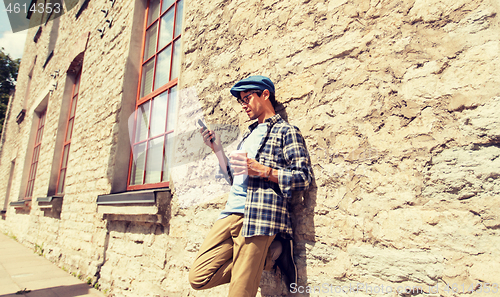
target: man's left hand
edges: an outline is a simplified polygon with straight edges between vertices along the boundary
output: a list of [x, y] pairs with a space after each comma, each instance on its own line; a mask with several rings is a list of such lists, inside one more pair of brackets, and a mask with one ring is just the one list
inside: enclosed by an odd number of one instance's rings
[[255, 160], [246, 157], [242, 155], [231, 155], [231, 159], [230, 161], [231, 165], [234, 170], [235, 175], [247, 174], [250, 176], [256, 176], [265, 177], [269, 168], [261, 164]]

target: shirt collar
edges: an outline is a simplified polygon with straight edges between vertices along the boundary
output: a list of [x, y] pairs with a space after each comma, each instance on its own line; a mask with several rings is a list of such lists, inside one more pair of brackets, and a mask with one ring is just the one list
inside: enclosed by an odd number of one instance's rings
[[[275, 115], [269, 118], [265, 119], [264, 123], [268, 123], [268, 128], [272, 127], [273, 126], [277, 123], [282, 122], [283, 120], [279, 114], [277, 112]], [[252, 131], [259, 125], [258, 121], [256, 121], [249, 126], [249, 130]]]

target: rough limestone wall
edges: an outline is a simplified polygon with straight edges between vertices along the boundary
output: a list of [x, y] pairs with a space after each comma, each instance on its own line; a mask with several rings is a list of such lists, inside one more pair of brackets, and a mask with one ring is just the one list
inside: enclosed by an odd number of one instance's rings
[[[41, 34], [36, 44], [33, 40], [38, 27], [29, 29], [27, 36], [27, 40], [17, 80], [15, 95], [9, 103], [10, 115], [6, 122], [5, 134], [3, 138], [5, 141], [2, 147], [0, 168], [5, 181], [1, 186], [1, 199], [9, 199], [9, 202], [18, 200], [24, 197], [26, 186], [21, 187], [21, 183], [25, 162], [31, 162], [32, 152], [27, 152], [33, 120], [37, 126], [38, 121], [32, 116], [36, 106], [43, 98], [43, 94], [47, 94], [51, 81], [49, 76], [58, 68], [49, 64], [44, 71], [42, 67], [48, 54], [49, 35], [55, 22], [50, 22], [42, 28], [45, 34]], [[35, 219], [27, 215], [22, 211], [17, 211], [12, 207], [8, 206], [6, 210], [10, 228], [3, 228], [3, 232], [14, 234], [22, 242], [26, 241], [33, 245], [31, 225]], [[51, 126], [58, 121], [57, 115], [59, 111], [57, 107], [49, 104], [47, 111], [47, 115], [46, 129], [42, 139], [41, 156], [48, 156], [53, 148], [51, 138]], [[34, 197], [44, 197], [40, 194], [44, 191], [48, 172], [46, 170], [49, 160], [44, 158], [40, 163], [38, 173], [39, 178], [35, 180]], [[15, 161], [15, 169], [10, 193], [10, 197], [6, 197], [11, 161]], [[16, 117], [24, 107], [26, 111], [26, 116], [21, 124], [16, 124]], [[28, 86], [28, 77], [31, 67], [36, 64], [33, 70], [29, 93], [25, 92]], [[60, 97], [61, 91], [55, 91]]]
[[[52, 88], [52, 84], [57, 82], [49, 77], [64, 64], [65, 59], [56, 54], [46, 66], [44, 70], [42, 66], [45, 62], [49, 52], [50, 32], [57, 31], [56, 27], [62, 23], [51, 21], [42, 27], [42, 33], [36, 43], [32, 40], [39, 27], [29, 28], [16, 86], [16, 92], [14, 98], [9, 102], [11, 113], [6, 123], [5, 143], [2, 148], [1, 163], [2, 173], [5, 181], [2, 185], [2, 199], [7, 198], [9, 202], [16, 201], [23, 198], [26, 190], [26, 184], [21, 186], [23, 171], [27, 170], [29, 172], [33, 151], [28, 152], [28, 144], [31, 137], [36, 137], [32, 133], [32, 123], [38, 124], [38, 118], [34, 117], [34, 110]], [[54, 148], [54, 144], [59, 116], [61, 100], [48, 100], [47, 111], [37, 172], [34, 188], [33, 197], [47, 197], [47, 189]], [[32, 246], [38, 243], [36, 238], [39, 234], [38, 225], [40, 212], [37, 208], [32, 210], [36, 215], [30, 216], [29, 212], [16, 210], [8, 205], [7, 212], [7, 224], [2, 224], [3, 232], [11, 234], [26, 245]], [[59, 89], [53, 91], [52, 98], [61, 98], [64, 87], [65, 74], [58, 76]], [[10, 196], [6, 197], [6, 193], [12, 160], [15, 160], [15, 169], [11, 187]], [[27, 110], [24, 120], [20, 124], [16, 124], [16, 117], [23, 107]], [[29, 93], [27, 92], [28, 84], [28, 76], [33, 66], [33, 70]], [[29, 163], [26, 170], [25, 163]], [[54, 222], [56, 227], [58, 222]]]
[[[130, 1], [124, 2], [111, 8], [107, 1], [91, 1], [80, 17], [79, 26], [91, 32], [84, 58], [81, 80], [81, 91], [76, 112], [77, 116], [74, 127], [65, 194], [61, 215], [61, 229], [57, 246], [61, 258], [60, 263], [78, 274], [83, 275], [85, 279], [91, 278], [93, 283], [97, 280], [99, 268], [102, 264], [105, 251], [106, 223], [97, 212], [96, 196], [110, 193], [113, 166], [115, 161], [113, 152], [116, 148], [117, 122], [121, 104], [124, 72], [131, 35], [134, 2]], [[98, 29], [104, 27], [102, 8], [109, 9], [109, 18], [113, 18], [113, 25], [101, 39]], [[75, 38], [79, 33], [74, 32], [71, 36]]]
[[[195, 87], [210, 123], [236, 123], [245, 128], [249, 123], [229, 93], [229, 88], [238, 80], [251, 74], [262, 74], [271, 77], [277, 86], [277, 100], [282, 103], [289, 122], [299, 127], [305, 136], [315, 172], [315, 185], [296, 206], [295, 231], [300, 285], [320, 286], [324, 284], [336, 286], [361, 283], [388, 287], [421, 286], [426, 291], [438, 284], [441, 296], [452, 296], [442, 290], [446, 284], [469, 288], [471, 284], [500, 282], [500, 274], [495, 261], [500, 255], [498, 233], [498, 114], [496, 110], [499, 92], [499, 4], [495, 1], [436, 0], [396, 1], [213, 1], [187, 5], [184, 51], [185, 55], [181, 84], [183, 88]], [[168, 282], [173, 286], [185, 280], [188, 267], [225, 200], [221, 198], [192, 208], [178, 209], [171, 221], [170, 236], [180, 233], [187, 238], [184, 266], [171, 267], [183, 273]], [[266, 272], [261, 282], [261, 295], [284, 295], [286, 291], [275, 274]], [[205, 292], [190, 291], [188, 296], [213, 296], [227, 292], [227, 286]], [[359, 291], [356, 296], [371, 295]]]
[[[102, 38], [97, 30], [104, 26], [103, 13], [99, 10], [111, 7], [109, 1], [91, 1], [79, 17], [75, 18], [76, 8], [59, 18], [59, 30], [52, 30], [55, 21], [47, 22], [37, 43], [31, 41], [38, 27], [29, 30], [15, 98], [11, 104], [14, 116], [10, 116], [6, 141], [2, 149], [1, 172], [5, 181], [0, 195], [5, 195], [10, 166], [10, 156], [17, 154], [15, 174], [9, 201], [17, 200], [21, 190], [21, 180], [31, 128], [32, 113], [36, 99], [45, 94], [50, 86], [57, 81], [58, 87], [49, 97], [46, 123], [44, 131], [31, 212], [21, 213], [9, 206], [6, 221], [0, 222], [1, 230], [14, 236], [21, 242], [30, 247], [38, 246], [42, 248], [44, 256], [75, 275], [96, 280], [98, 270], [103, 261], [106, 235], [106, 223], [97, 212], [96, 200], [98, 195], [109, 193], [115, 159], [112, 153], [116, 148], [117, 115], [120, 110], [125, 64], [128, 54], [132, 27], [133, 1], [126, 1], [110, 9], [109, 16], [113, 18], [113, 25]], [[87, 37], [81, 35], [91, 32], [83, 63], [80, 90], [72, 139], [65, 191], [60, 219], [44, 215], [38, 206], [35, 198], [47, 196], [62, 98], [66, 80], [66, 71], [70, 61], [67, 54], [71, 52], [76, 43]], [[14, 119], [22, 107], [27, 84], [27, 77], [35, 56], [37, 57], [31, 84], [27, 115], [23, 123], [18, 126]], [[42, 66], [48, 53], [48, 44], [51, 37], [56, 39], [54, 56], [43, 70]], [[56, 70], [61, 71], [55, 81], [50, 76]], [[31, 158], [31, 151], [27, 157]]]
[[[243, 129], [250, 123], [228, 92], [234, 82], [250, 74], [270, 75], [277, 87], [277, 99], [284, 106], [279, 111], [305, 135], [315, 174], [315, 183], [309, 192], [296, 196], [294, 218], [299, 285], [354, 285], [359, 282], [379, 286], [431, 286], [455, 283], [468, 289], [471, 283], [500, 283], [498, 240], [498, 147], [499, 63], [499, 3], [492, 0], [474, 1], [457, 0], [411, 1], [213, 1], [195, 2], [186, 0], [183, 67], [179, 83], [181, 89], [195, 89], [208, 123], [236, 124]], [[225, 194], [187, 208], [179, 193], [174, 193], [169, 224], [165, 226], [134, 222], [105, 222], [96, 213], [95, 197], [110, 191], [125, 61], [131, 36], [133, 1], [118, 1], [113, 11], [114, 25], [101, 40], [95, 30], [102, 26], [102, 13], [107, 1], [91, 1], [77, 21], [73, 15], [61, 19], [56, 55], [43, 71], [37, 67], [32, 82], [33, 95], [40, 94], [51, 81], [48, 75], [61, 68], [62, 58], [81, 32], [92, 31], [84, 63], [80, 96], [61, 220], [45, 217], [35, 203], [30, 215], [18, 214], [10, 206], [6, 221], [0, 221], [1, 228], [15, 235], [26, 245], [43, 245], [45, 256], [71, 271], [89, 278], [98, 275], [101, 288], [113, 296], [225, 296], [228, 285], [206, 291], [193, 291], [187, 282], [189, 268], [203, 240], [225, 203]], [[11, 197], [18, 197], [25, 153], [31, 126], [28, 116], [19, 129], [11, 115], [7, 141], [2, 150], [1, 174], [8, 177], [9, 163], [4, 157], [19, 148]], [[62, 88], [50, 98], [48, 122], [44, 135], [43, 157], [51, 161]], [[259, 296], [281, 296], [287, 293], [277, 274], [264, 272]], [[45, 197], [50, 167], [49, 161], [38, 169], [36, 197]], [[46, 52], [48, 30], [43, 32], [38, 44], [27, 47], [24, 61]], [[19, 89], [26, 85], [28, 65], [23, 64], [20, 71]], [[16, 93], [14, 114], [22, 107], [23, 96]], [[204, 190], [206, 185], [193, 178], [190, 182]], [[202, 166], [215, 166], [213, 160], [202, 159]], [[345, 295], [368, 296], [365, 291]], [[62, 73], [58, 80], [61, 87], [66, 77]], [[189, 155], [200, 154], [199, 147]], [[441, 289], [441, 296], [452, 296]], [[398, 296], [394, 291], [384, 296]]]

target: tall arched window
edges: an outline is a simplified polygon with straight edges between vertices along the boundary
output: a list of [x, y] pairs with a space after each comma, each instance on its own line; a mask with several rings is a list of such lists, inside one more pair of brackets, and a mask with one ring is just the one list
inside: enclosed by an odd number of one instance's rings
[[66, 126], [62, 152], [57, 181], [56, 192], [58, 194], [63, 194], [66, 182], [66, 174], [72, 136], [76, 110], [79, 93], [80, 85], [81, 69], [76, 78], [72, 88], [72, 95], [69, 109], [68, 118], [66, 122]]
[[39, 114], [37, 127], [32, 156], [29, 174], [27, 186], [24, 197], [27, 199], [31, 199], [33, 195], [34, 186], [40, 153], [43, 133], [45, 123], [46, 113], [46, 109]]
[[175, 127], [177, 99], [177, 86], [180, 69], [181, 41], [183, 6], [183, 0], [149, 0], [146, 16], [138, 93], [136, 103], [136, 108], [132, 138], [132, 155], [129, 169], [128, 190], [166, 187], [170, 178], [170, 157], [173, 145], [172, 137]]

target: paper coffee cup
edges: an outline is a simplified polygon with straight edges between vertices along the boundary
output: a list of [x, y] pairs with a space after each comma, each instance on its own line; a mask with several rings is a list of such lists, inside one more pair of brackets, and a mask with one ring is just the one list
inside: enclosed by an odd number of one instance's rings
[[235, 150], [231, 152], [230, 155], [234, 155], [239, 154], [244, 155], [246, 158], [248, 154], [246, 150]]
[[[234, 169], [233, 171], [233, 184], [243, 184], [245, 180], [248, 176], [247, 174], [234, 175]], [[246, 150], [235, 150], [230, 153], [230, 156], [237, 155], [242, 155], [246, 157], [248, 156], [248, 154]]]

